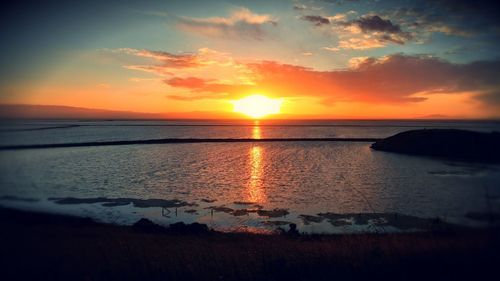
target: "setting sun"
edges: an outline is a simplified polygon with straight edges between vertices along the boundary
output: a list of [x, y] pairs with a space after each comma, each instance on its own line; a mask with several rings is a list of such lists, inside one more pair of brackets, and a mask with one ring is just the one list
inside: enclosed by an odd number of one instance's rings
[[239, 100], [232, 101], [234, 108], [234, 112], [242, 113], [249, 116], [253, 118], [261, 118], [268, 115], [280, 113], [280, 109], [283, 101], [283, 99], [272, 99], [262, 95], [253, 95], [245, 97]]

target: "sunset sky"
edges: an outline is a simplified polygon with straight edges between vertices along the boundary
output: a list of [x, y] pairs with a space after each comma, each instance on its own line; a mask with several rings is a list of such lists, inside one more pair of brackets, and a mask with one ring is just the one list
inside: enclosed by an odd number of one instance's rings
[[65, 3], [24, 4], [2, 9], [0, 104], [60, 105], [111, 110], [172, 114], [192, 118], [209, 116], [233, 117], [234, 100], [257, 94], [281, 101], [281, 112], [275, 118], [417, 118], [436, 117], [459, 118], [500, 118], [500, 22], [497, 15], [498, 9], [485, 1], [359, 1], [338, 0], [208, 1], [69, 1]]

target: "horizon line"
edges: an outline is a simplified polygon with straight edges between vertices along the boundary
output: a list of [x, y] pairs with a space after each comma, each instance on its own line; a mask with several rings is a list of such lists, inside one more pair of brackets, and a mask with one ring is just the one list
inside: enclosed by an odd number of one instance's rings
[[[354, 116], [346, 117], [328, 117], [323, 114], [313, 115], [283, 113], [270, 115], [264, 118], [238, 117], [231, 116], [225, 117], [173, 117], [177, 115], [202, 114], [209, 115], [239, 115], [238, 113], [230, 111], [218, 112], [209, 111], [165, 112], [144, 112], [127, 110], [107, 109], [88, 107], [82, 107], [67, 105], [25, 104], [17, 103], [0, 103], [0, 107], [10, 107], [11, 111], [0, 113], [0, 121], [13, 120], [80, 120], [85, 121], [89, 120], [102, 121], [168, 121], [211, 121], [264, 121], [268, 120], [273, 121], [330, 121], [334, 120], [345, 121], [379, 121], [388, 120], [397, 121], [414, 120], [437, 121], [500, 121], [500, 116], [482, 117], [477, 117], [441, 116], [438, 114], [429, 114], [428, 116], [404, 117], [352, 117]], [[88, 111], [87, 114], [79, 112], [53, 113], [28, 112], [30, 113], [17, 112], [13, 110], [16, 107], [21, 107], [30, 108], [33, 110], [55, 108], [61, 108]], [[94, 117], [89, 115], [90, 111], [100, 111], [101, 114], [121, 114], [124, 116], [117, 116], [103, 117], [98, 114]], [[143, 117], [137, 116], [138, 115], [146, 115]], [[136, 116], [125, 116], [128, 114]], [[48, 117], [42, 116], [47, 114]], [[170, 117], [169, 115], [175, 115]]]

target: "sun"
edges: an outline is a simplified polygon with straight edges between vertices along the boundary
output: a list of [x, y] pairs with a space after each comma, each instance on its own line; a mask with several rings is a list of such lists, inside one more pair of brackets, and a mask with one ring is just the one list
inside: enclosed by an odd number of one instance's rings
[[265, 96], [256, 94], [257, 95], [251, 95], [238, 100], [232, 101], [234, 108], [234, 112], [242, 113], [256, 119], [272, 114], [276, 114], [280, 113], [281, 106], [284, 99], [272, 99]]

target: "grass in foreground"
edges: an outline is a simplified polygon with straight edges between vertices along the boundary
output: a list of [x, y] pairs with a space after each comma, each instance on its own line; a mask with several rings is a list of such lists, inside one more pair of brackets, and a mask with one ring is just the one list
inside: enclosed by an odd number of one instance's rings
[[2, 280], [366, 280], [370, 279], [411, 280], [483, 280], [490, 279], [497, 275], [497, 266], [500, 260], [500, 244], [497, 238], [500, 233], [498, 229], [480, 230], [462, 229], [436, 233], [332, 235], [297, 236], [211, 233], [199, 235], [193, 234], [159, 233], [141, 231], [131, 227], [95, 223], [87, 219], [0, 209], [1, 228], [0, 237]]

